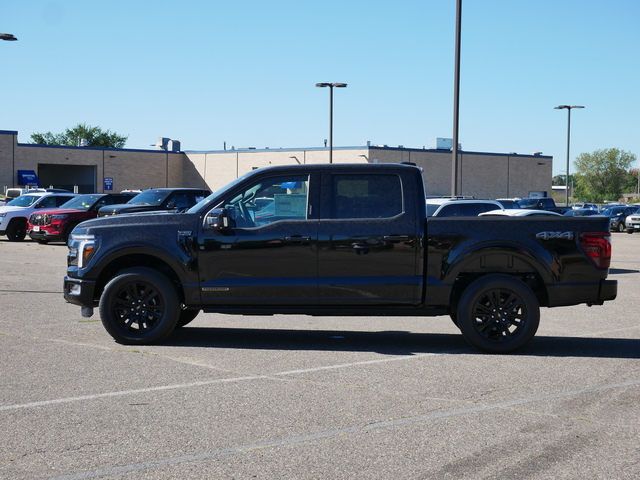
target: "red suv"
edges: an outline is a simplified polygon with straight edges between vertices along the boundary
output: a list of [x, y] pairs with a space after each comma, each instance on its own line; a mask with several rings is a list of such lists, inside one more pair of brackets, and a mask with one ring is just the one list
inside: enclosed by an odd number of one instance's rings
[[27, 232], [32, 239], [40, 243], [47, 243], [53, 241], [62, 241], [66, 242], [71, 232], [80, 222], [97, 217], [98, 210], [105, 206], [124, 203], [133, 198], [136, 194], [124, 193], [117, 194], [87, 194], [78, 196], [65, 203], [59, 208], [53, 209], [39, 210], [30, 216], [27, 225]]

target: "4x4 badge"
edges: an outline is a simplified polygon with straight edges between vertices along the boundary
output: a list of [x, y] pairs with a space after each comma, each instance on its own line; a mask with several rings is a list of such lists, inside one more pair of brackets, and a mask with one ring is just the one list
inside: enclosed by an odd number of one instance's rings
[[570, 240], [574, 239], [573, 232], [569, 231], [565, 232], [553, 232], [540, 232], [536, 234], [536, 239], [546, 240], [553, 239], [560, 239]]

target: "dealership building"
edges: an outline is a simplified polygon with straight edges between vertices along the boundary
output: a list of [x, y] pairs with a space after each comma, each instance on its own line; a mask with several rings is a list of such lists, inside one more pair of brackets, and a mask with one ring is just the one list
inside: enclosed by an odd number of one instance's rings
[[[0, 192], [12, 187], [35, 186], [64, 188], [81, 193], [89, 193], [165, 187], [188, 187], [207, 188], [214, 191], [240, 176], [254, 169], [266, 166], [323, 163], [329, 163], [329, 147], [299, 148], [250, 148], [204, 151], [182, 151], [179, 141], [160, 138], [155, 149], [120, 149], [40, 145], [18, 142], [18, 131], [0, 130]], [[529, 154], [471, 152], [460, 150], [458, 156], [458, 194], [478, 198], [504, 198], [551, 195], [552, 157], [536, 152]], [[427, 195], [432, 196], [446, 196], [451, 194], [452, 156], [450, 139], [434, 139], [429, 147], [409, 148], [402, 146], [374, 145], [368, 142], [363, 146], [333, 147], [332, 157], [334, 163], [390, 163], [411, 162], [423, 168]]]

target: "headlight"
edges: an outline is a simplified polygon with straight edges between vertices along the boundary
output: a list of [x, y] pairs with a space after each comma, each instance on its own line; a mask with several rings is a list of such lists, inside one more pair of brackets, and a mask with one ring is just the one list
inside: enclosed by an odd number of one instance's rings
[[4, 218], [5, 216], [6, 218], [7, 213], [0, 213], [0, 217]]
[[71, 234], [69, 238], [68, 245], [69, 250], [68, 257], [68, 266], [76, 265], [79, 268], [85, 268], [98, 249], [98, 240], [95, 235], [79, 234]]

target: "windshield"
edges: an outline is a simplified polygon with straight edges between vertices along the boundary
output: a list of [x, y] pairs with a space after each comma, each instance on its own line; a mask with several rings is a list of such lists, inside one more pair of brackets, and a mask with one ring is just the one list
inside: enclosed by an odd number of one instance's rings
[[27, 207], [32, 205], [41, 197], [32, 195], [22, 195], [7, 203], [8, 206]]
[[622, 214], [626, 207], [616, 206], [615, 206], [611, 206], [605, 208], [602, 213], [606, 215], [617, 215]]
[[80, 195], [82, 196], [75, 197], [63, 204], [61, 208], [81, 210], [85, 211], [89, 210], [102, 195]]
[[537, 205], [538, 203], [538, 199], [536, 198], [533, 198], [529, 199], [522, 199], [518, 201], [520, 207], [525, 208], [529, 208]]
[[163, 191], [152, 190], [148, 190], [137, 195], [127, 202], [129, 204], [157, 205], [161, 205], [168, 195], [172, 193], [171, 190]]

